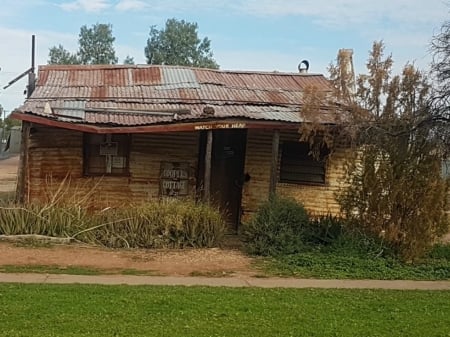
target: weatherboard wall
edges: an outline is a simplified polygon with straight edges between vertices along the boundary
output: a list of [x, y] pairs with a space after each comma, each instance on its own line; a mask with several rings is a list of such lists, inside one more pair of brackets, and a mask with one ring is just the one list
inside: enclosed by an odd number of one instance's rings
[[27, 186], [26, 201], [48, 201], [56, 194], [63, 194], [65, 199], [80, 199], [88, 196], [93, 207], [127, 204], [157, 198], [160, 193], [160, 173], [162, 161], [188, 163], [190, 172], [189, 183], [189, 193], [194, 196], [196, 183], [195, 175], [198, 155], [198, 133], [176, 133], [132, 135], [131, 140], [131, 150], [129, 160], [129, 176], [121, 176], [86, 177], [83, 173], [83, 133], [80, 132], [34, 125], [30, 138], [28, 155]]
[[[244, 185], [242, 198], [243, 216], [244, 221], [252, 215], [260, 204], [266, 200], [269, 192], [272, 140], [273, 134], [273, 130], [249, 130], [248, 134], [246, 155], [245, 172], [249, 174], [251, 178], [249, 182]], [[332, 157], [327, 161], [326, 170], [325, 184], [321, 185], [294, 184], [280, 183], [277, 178], [276, 193], [280, 195], [289, 196], [294, 198], [298, 201], [303, 203], [309, 212], [314, 215], [329, 214], [338, 214], [340, 209], [335, 197], [336, 193], [342, 185], [344, 173], [344, 165], [348, 150], [342, 149], [337, 149], [332, 155]], [[280, 132], [280, 146], [287, 141], [299, 141], [300, 135], [296, 132]], [[279, 176], [281, 153], [280, 151], [278, 161], [277, 176]]]
[[[196, 176], [198, 164], [199, 132], [185, 132], [153, 134], [134, 134], [131, 138], [128, 176], [85, 177], [83, 173], [83, 132], [34, 125], [30, 136], [27, 178], [28, 186], [26, 200], [33, 201], [49, 201], [58, 189], [67, 198], [79, 199], [89, 195], [93, 207], [120, 205], [152, 199], [160, 196], [160, 184], [161, 162], [181, 162], [189, 165], [189, 195], [194, 196], [196, 192]], [[243, 221], [247, 219], [268, 196], [269, 190], [271, 155], [273, 130], [248, 130], [245, 166], [244, 171], [250, 175], [250, 180], [244, 184], [242, 195]], [[325, 185], [309, 185], [277, 183], [276, 190], [278, 194], [290, 196], [303, 203], [312, 214], [338, 213], [340, 209], [334, 197], [342, 182], [344, 160], [346, 154], [344, 150], [337, 150], [327, 164]], [[299, 139], [299, 133], [283, 131], [280, 137], [280, 143]], [[280, 160], [278, 160], [278, 173]]]

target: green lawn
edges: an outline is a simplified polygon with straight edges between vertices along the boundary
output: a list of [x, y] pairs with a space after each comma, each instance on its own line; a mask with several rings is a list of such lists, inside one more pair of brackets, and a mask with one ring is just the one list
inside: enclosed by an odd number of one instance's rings
[[356, 336], [360, 337], [381, 336], [450, 336], [450, 292], [440, 291], [324, 290], [265, 289], [233, 288], [121, 286], [0, 284], [0, 336], [153, 336], [309, 336]]

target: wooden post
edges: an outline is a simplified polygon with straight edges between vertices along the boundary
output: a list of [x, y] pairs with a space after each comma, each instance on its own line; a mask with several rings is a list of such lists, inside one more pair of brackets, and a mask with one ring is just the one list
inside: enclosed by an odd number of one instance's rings
[[23, 204], [25, 201], [26, 190], [29, 189], [29, 182], [27, 181], [28, 177], [28, 148], [30, 129], [30, 123], [23, 120], [22, 125], [21, 135], [20, 154], [20, 161], [18, 171], [18, 177], [16, 189], [16, 202]]
[[204, 157], [205, 162], [204, 183], [204, 195], [203, 197], [205, 202], [209, 203], [210, 202], [211, 192], [211, 169], [212, 155], [213, 135], [213, 131], [208, 129], [207, 134], [207, 141], [206, 145], [205, 158]]
[[279, 149], [280, 131], [278, 130], [274, 130], [274, 132], [272, 142], [272, 156], [271, 160], [270, 179], [269, 192], [269, 196], [274, 195], [276, 192], [277, 176], [278, 160], [279, 154]]

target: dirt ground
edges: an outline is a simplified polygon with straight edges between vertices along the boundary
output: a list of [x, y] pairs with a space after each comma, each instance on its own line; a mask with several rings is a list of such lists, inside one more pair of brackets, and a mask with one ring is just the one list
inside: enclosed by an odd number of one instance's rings
[[75, 245], [55, 245], [47, 247], [19, 246], [16, 244], [1, 242], [0, 247], [0, 266], [10, 265], [19, 266], [31, 266], [35, 265], [46, 266], [57, 266], [62, 268], [81, 267], [99, 269], [110, 271], [134, 270], [156, 275], [179, 276], [250, 276], [256, 273], [251, 268], [251, 259], [238, 250], [213, 248], [207, 249], [161, 250], [114, 250]]

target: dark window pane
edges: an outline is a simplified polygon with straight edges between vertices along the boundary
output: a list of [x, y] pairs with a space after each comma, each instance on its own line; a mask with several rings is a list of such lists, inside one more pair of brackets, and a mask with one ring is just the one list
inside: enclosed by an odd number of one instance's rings
[[325, 184], [325, 168], [326, 164], [325, 157], [328, 153], [328, 149], [324, 149], [316, 160], [310, 153], [311, 150], [309, 144], [305, 142], [286, 142], [282, 145], [280, 169], [280, 182], [291, 183], [304, 183]]

